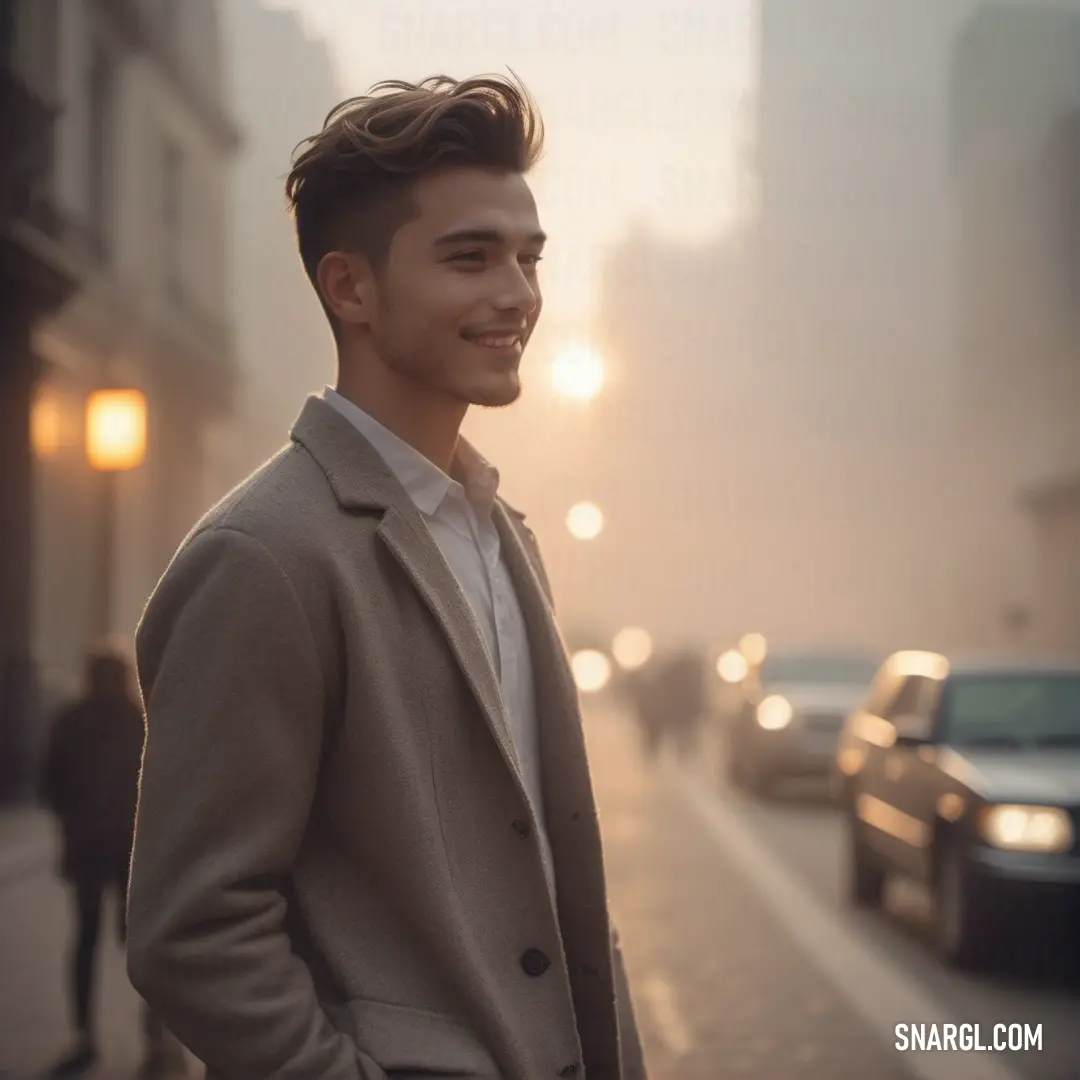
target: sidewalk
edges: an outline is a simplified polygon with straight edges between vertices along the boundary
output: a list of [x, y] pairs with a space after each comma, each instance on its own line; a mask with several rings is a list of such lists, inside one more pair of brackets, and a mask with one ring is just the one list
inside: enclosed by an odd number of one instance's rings
[[[41, 1074], [67, 1048], [72, 1037], [66, 996], [68, 952], [73, 933], [73, 911], [67, 886], [56, 877], [56, 835], [50, 817], [37, 809], [0, 811], [0, 1080], [21, 1080]], [[98, 968], [98, 1024], [103, 1059], [93, 1080], [124, 1080], [133, 1077], [141, 1060], [140, 1003], [127, 978], [124, 956], [117, 939], [115, 898], [106, 908]]]
[[56, 837], [52, 820], [46, 812], [34, 807], [0, 809], [0, 889], [13, 880], [47, 867], [56, 849]]
[[798, 949], [737, 864], [713, 843], [701, 822], [678, 796], [672, 775], [644, 764], [633, 726], [617, 712], [590, 715], [586, 728], [605, 849], [610, 906], [621, 940], [652, 1080], [912, 1080], [901, 1059], [853, 1010], [824, 973]]

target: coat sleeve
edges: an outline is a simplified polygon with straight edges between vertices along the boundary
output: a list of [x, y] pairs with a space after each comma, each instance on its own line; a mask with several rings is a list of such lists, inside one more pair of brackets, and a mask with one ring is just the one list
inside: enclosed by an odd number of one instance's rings
[[629, 983], [617, 929], [612, 927], [612, 949], [616, 994], [616, 1000], [622, 1067], [622, 1080], [647, 1080], [647, 1070], [631, 995]]
[[324, 692], [322, 667], [304, 609], [283, 569], [258, 539], [220, 526], [197, 535], [178, 553], [148, 603], [136, 635], [137, 666], [147, 720], [128, 906], [128, 967], [132, 984], [174, 1033], [215, 1075], [283, 1080], [386, 1080], [385, 1073], [328, 1019], [319, 1002], [311, 972], [292, 950], [284, 927], [286, 882], [303, 836], [317, 784], [323, 734]]

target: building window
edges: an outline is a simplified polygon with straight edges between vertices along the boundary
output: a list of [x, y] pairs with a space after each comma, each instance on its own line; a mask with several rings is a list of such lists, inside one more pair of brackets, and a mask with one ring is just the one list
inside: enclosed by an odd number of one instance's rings
[[163, 145], [161, 187], [161, 213], [163, 240], [164, 278], [166, 294], [172, 302], [179, 304], [184, 300], [183, 265], [182, 252], [183, 212], [184, 161], [182, 151], [172, 140], [166, 139]]
[[87, 106], [88, 110], [87, 137], [88, 222], [89, 238], [93, 253], [103, 261], [109, 261], [112, 253], [112, 240], [116, 113], [116, 64], [105, 47], [95, 44], [92, 49], [88, 81]]

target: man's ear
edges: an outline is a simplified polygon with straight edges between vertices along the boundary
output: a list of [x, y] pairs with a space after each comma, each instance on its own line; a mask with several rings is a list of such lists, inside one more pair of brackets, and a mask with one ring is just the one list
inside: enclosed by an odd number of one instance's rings
[[319, 291], [326, 306], [340, 322], [353, 325], [364, 325], [369, 322], [376, 305], [375, 288], [375, 278], [367, 259], [356, 254], [334, 251], [324, 255], [319, 263], [316, 276]]

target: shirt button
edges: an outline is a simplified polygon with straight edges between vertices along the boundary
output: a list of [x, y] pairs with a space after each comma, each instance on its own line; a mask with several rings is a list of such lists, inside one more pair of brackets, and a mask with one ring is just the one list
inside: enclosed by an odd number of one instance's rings
[[530, 835], [530, 828], [528, 823], [519, 819], [512, 822], [512, 827], [514, 831], [520, 838], [525, 839]]
[[550, 967], [551, 962], [547, 956], [538, 949], [530, 948], [525, 951], [520, 960], [520, 965], [527, 976], [535, 978], [542, 976]]

